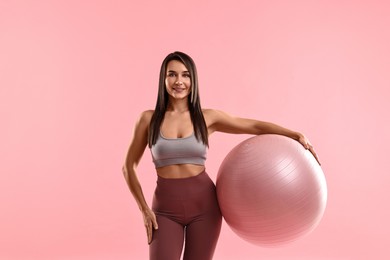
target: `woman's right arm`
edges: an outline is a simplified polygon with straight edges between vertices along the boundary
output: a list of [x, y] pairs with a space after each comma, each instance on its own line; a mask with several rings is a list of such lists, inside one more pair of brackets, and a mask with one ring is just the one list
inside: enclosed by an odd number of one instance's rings
[[157, 229], [158, 228], [156, 219], [155, 215], [152, 211], [147, 204], [143, 194], [142, 189], [136, 174], [136, 169], [141, 159], [147, 145], [148, 129], [153, 112], [154, 111], [146, 111], [141, 114], [135, 126], [133, 135], [127, 154], [125, 162], [122, 168], [123, 173], [128, 186], [133, 196], [137, 203], [140, 210], [143, 215], [144, 220], [144, 224], [146, 228], [148, 240], [148, 243], [150, 243], [152, 239], [152, 234], [153, 228]]

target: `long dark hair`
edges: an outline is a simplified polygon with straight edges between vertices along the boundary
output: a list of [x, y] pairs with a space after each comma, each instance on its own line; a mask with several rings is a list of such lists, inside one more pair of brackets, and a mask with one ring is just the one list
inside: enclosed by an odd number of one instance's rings
[[182, 62], [190, 73], [191, 87], [190, 95], [188, 95], [188, 104], [192, 123], [194, 127], [194, 133], [197, 140], [201, 140], [204, 144], [208, 146], [208, 133], [207, 128], [202, 111], [200, 103], [197, 72], [195, 64], [192, 58], [188, 55], [182, 52], [178, 51], [171, 53], [163, 60], [160, 71], [158, 94], [155, 110], [150, 123], [148, 137], [148, 143], [149, 147], [155, 144], [159, 134], [162, 121], [163, 121], [168, 104], [169, 99], [165, 84], [166, 72], [168, 62], [175, 60]]

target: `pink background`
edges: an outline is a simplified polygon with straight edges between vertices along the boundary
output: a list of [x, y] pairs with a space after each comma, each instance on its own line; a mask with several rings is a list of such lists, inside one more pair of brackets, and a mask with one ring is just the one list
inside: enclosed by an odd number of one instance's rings
[[[242, 240], [224, 223], [214, 259], [290, 259], [389, 259], [390, 212], [389, 122], [390, 52], [390, 4], [386, 1], [244, 1], [203, 0], [193, 1], [66, 1], [35, 1], [1, 0], [0, 5], [0, 208], [0, 259], [70, 259], [74, 260], [147, 259], [147, 243], [141, 215], [125, 183], [121, 170], [135, 121], [141, 111], [153, 108], [156, 100], [159, 68], [162, 60], [169, 52], [180, 50], [192, 55], [198, 66], [202, 107], [217, 108], [236, 115], [270, 121], [304, 132], [312, 141], [321, 159], [328, 184], [328, 205], [322, 222], [312, 233], [291, 244], [273, 249], [257, 247]], [[250, 136], [234, 136], [218, 133], [212, 136], [207, 167], [214, 181], [220, 164], [230, 148]], [[151, 200], [156, 179], [150, 153], [147, 149], [138, 171], [147, 201]]]

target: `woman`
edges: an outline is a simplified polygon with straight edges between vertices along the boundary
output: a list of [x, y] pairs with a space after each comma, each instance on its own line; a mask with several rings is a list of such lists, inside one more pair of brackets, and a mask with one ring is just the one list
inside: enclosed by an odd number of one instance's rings
[[[188, 260], [192, 259], [203, 260], [212, 259], [220, 232], [222, 219], [216, 196], [215, 186], [205, 171], [205, 163], [208, 145], [208, 137], [215, 131], [236, 134], [278, 134], [287, 136], [298, 141], [317, 158], [312, 146], [307, 138], [302, 134], [271, 123], [235, 117], [221, 111], [210, 109], [201, 109], [198, 93], [198, 81], [195, 63], [187, 54], [180, 52], [175, 52], [168, 55], [163, 61], [160, 72], [159, 89], [157, 103], [154, 111], [150, 110], [142, 113], [136, 125], [123, 169], [124, 176], [143, 216], [149, 247], [150, 259], [174, 260], [180, 258], [185, 243], [183, 259]], [[151, 209], [146, 202], [139, 182], [136, 175], [136, 170], [147, 144], [151, 151], [158, 178]]]

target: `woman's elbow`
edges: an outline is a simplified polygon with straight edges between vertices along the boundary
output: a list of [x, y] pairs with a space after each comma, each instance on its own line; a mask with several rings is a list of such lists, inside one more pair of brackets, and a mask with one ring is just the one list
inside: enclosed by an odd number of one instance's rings
[[122, 173], [125, 177], [128, 176], [128, 167], [125, 165], [123, 165], [122, 168]]
[[127, 165], [129, 164], [124, 164], [122, 167], [122, 172], [125, 177], [128, 177], [131, 173], [135, 172], [135, 166]]

